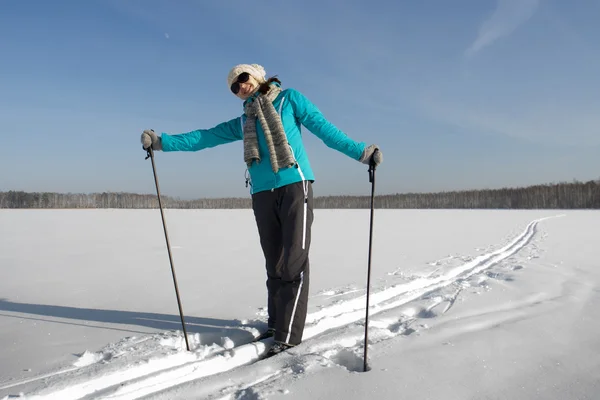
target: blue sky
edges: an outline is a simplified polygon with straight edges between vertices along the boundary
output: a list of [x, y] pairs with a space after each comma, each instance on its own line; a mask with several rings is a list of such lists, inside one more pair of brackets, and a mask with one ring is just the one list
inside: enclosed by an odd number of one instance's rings
[[[173, 134], [212, 126], [240, 115], [242, 103], [227, 90], [226, 77], [230, 68], [237, 63], [260, 63], [270, 75], [278, 75], [285, 86], [300, 90], [319, 107], [329, 120], [355, 140], [381, 145], [385, 160], [377, 172], [377, 193], [396, 193], [504, 187], [600, 178], [600, 24], [600, 1], [585, 0], [327, 1], [236, 1], [78, 0], [66, 1], [0, 0], [0, 190], [83, 192], [119, 191], [155, 194], [151, 164], [140, 147], [139, 136], [144, 128]], [[157, 153], [156, 163], [162, 193], [183, 198], [247, 196], [241, 142], [193, 153]], [[305, 143], [317, 178], [314, 195], [370, 193], [367, 167], [331, 149], [305, 129]]]

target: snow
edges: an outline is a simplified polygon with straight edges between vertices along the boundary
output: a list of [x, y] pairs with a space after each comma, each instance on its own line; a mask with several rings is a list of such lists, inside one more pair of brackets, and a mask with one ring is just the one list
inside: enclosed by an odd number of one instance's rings
[[600, 276], [599, 263], [600, 211], [545, 210], [375, 210], [369, 326], [368, 371], [363, 373], [366, 268], [368, 253], [369, 210], [316, 210], [313, 231], [309, 311], [303, 344], [277, 356], [260, 361], [271, 341], [252, 341], [266, 326], [266, 290], [262, 255], [251, 210], [164, 210], [191, 351], [186, 350], [159, 210], [0, 210], [0, 399], [319, 399], [323, 398], [516, 399], [595, 399], [600, 391]]

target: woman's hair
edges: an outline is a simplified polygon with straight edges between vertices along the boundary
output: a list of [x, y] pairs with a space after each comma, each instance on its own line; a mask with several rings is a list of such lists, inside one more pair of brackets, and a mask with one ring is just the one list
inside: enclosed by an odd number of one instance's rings
[[276, 76], [272, 76], [274, 77], [269, 78], [266, 82], [261, 84], [258, 89], [258, 91], [262, 94], [266, 94], [268, 91], [272, 82], [277, 82], [275, 83], [281, 84], [281, 82]]

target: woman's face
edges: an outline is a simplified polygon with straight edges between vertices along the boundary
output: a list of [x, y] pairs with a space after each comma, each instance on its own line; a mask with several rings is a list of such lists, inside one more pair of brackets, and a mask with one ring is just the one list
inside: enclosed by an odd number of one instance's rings
[[259, 84], [257, 80], [251, 75], [247, 74], [247, 80], [245, 75], [243, 78], [241, 83], [238, 79], [245, 74], [240, 74], [232, 86], [235, 86], [239, 85], [239, 90], [236, 94], [236, 96], [243, 100], [248, 99], [258, 88]]

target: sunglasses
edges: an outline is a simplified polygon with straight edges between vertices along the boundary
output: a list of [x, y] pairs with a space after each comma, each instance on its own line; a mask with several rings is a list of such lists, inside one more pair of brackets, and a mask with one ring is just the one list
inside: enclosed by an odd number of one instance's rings
[[246, 72], [243, 72], [237, 77], [236, 81], [232, 84], [230, 88], [233, 93], [237, 95], [240, 89], [240, 83], [244, 83], [248, 81], [249, 80], [250, 74]]

